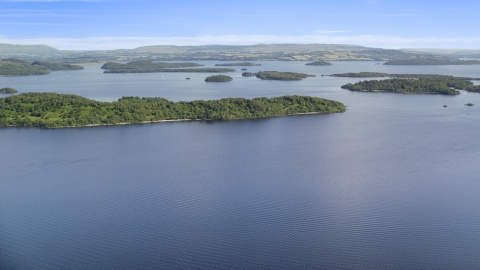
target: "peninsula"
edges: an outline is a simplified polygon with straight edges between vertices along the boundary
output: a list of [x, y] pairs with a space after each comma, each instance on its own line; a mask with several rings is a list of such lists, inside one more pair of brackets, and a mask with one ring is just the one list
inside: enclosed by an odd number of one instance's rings
[[31, 64], [25, 61], [17, 59], [9, 58], [7, 59], [2, 59], [0, 62], [0, 75], [7, 76], [14, 76], [37, 75], [44, 75], [49, 74], [49, 71], [68, 70], [78, 70], [85, 69], [81, 66], [77, 65], [65, 64], [46, 62], [36, 61]]
[[340, 102], [309, 96], [284, 96], [272, 98], [261, 97], [252, 99], [238, 98], [228, 98], [207, 101], [201, 100], [186, 102], [187, 101], [174, 102], [161, 98], [122, 97], [118, 101], [110, 102], [100, 102], [75, 95], [51, 93], [23, 93], [0, 99], [0, 126], [43, 127], [47, 128], [62, 127], [74, 127], [98, 125], [109, 125], [184, 120], [226, 120], [256, 118], [315, 113], [336, 113], [345, 112], [345, 106]]

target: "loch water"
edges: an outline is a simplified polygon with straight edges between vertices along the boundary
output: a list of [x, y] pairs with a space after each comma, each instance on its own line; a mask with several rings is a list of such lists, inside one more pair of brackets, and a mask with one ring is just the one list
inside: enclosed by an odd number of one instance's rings
[[[480, 143], [480, 94], [461, 91], [461, 95], [455, 96], [349, 92], [339, 86], [361, 79], [328, 77], [320, 75], [347, 72], [371, 71], [393, 73], [444, 74], [480, 78], [480, 66], [384, 66], [374, 62], [344, 61], [325, 67], [305, 66], [305, 62], [259, 62], [263, 66], [247, 67], [249, 71], [271, 70], [302, 72], [318, 76], [294, 82], [267, 81], [241, 77], [241, 70], [230, 74], [234, 81], [227, 83], [204, 83], [204, 78], [211, 74], [189, 73], [103, 74], [100, 65], [87, 65], [85, 70], [53, 72], [46, 76], [0, 77], [0, 86], [17, 88], [20, 92], [53, 92], [75, 94], [102, 101], [112, 101], [124, 96], [158, 96], [173, 100], [216, 99], [226, 97], [269, 97], [294, 94], [315, 96], [343, 102], [349, 110], [340, 114], [305, 115], [230, 121], [198, 121], [59, 129], [19, 128], [0, 128], [0, 269], [450, 269], [480, 269]], [[213, 67], [216, 62], [204, 61], [205, 67]], [[463, 106], [470, 102], [476, 106]]]

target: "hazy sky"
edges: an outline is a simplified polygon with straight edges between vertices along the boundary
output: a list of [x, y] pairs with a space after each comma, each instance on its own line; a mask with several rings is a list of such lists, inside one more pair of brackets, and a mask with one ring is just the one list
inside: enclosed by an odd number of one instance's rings
[[225, 44], [288, 43], [325, 43], [350, 44], [390, 48], [419, 47], [454, 48], [480, 48], [480, 17], [478, 13], [480, 9], [480, 1], [422, 0], [413, 1], [361, 0], [295, 0], [254, 0], [222, 0], [172, 0], [168, 1], [158, 0], [86, 0], [82, 1], [56, 0], [0, 0], [0, 43], [31, 44], [45, 44], [62, 49], [103, 49], [132, 48], [145, 45], [167, 44], [178, 45]]

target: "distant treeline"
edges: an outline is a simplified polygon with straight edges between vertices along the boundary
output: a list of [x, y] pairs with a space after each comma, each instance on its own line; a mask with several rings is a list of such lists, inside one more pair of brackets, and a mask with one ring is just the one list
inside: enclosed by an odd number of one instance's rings
[[205, 82], [228, 82], [233, 80], [232, 77], [224, 75], [214, 75], [207, 77], [205, 80]]
[[480, 78], [464, 77], [457, 77], [449, 75], [427, 74], [391, 74], [387, 73], [369, 72], [350, 72], [346, 73], [327, 75], [328, 76], [339, 77], [362, 78], [386, 77], [395, 78], [413, 78], [422, 79], [420, 78], [429, 79], [448, 79], [471, 80], [480, 80]]
[[53, 71], [62, 70], [79, 70], [84, 68], [78, 65], [63, 64], [47, 62], [36, 61], [31, 64], [25, 61], [16, 59], [8, 58], [10, 59], [2, 59], [0, 62], [0, 75], [9, 76], [37, 75], [44, 75], [49, 74], [49, 70]]
[[206, 101], [200, 100], [188, 102], [183, 101], [174, 102], [161, 98], [124, 97], [114, 102], [101, 102], [74, 95], [51, 93], [25, 93], [0, 99], [0, 126], [56, 127], [98, 125], [129, 123], [140, 123], [152, 121], [190, 119], [213, 120], [225, 120], [279, 116], [306, 113], [330, 113], [345, 112], [345, 107], [342, 103], [315, 97], [303, 96], [285, 96], [273, 98], [256, 98], [252, 99], [236, 98], [228, 98]]
[[200, 66], [205, 66], [200, 64], [187, 62], [175, 63], [160, 62], [144, 61], [134, 61], [124, 64], [123, 63], [109, 62], [105, 63], [101, 68], [103, 69], [116, 70], [135, 69], [134, 70], [152, 70], [171, 68], [195, 67]]
[[249, 72], [243, 72], [242, 75], [244, 77], [251, 77], [255, 76], [260, 79], [265, 80], [273, 80], [290, 81], [301, 80], [304, 78], [311, 77], [315, 77], [315, 75], [310, 75], [302, 73], [290, 72], [267, 71], [262, 71], [260, 72], [255, 73]]
[[149, 73], [170, 72], [175, 72], [196, 73], [224, 73], [233, 72], [237, 71], [235, 69], [225, 68], [184, 68], [180, 69], [122, 69], [108, 70], [103, 72], [106, 73]]
[[219, 64], [215, 64], [215, 66], [261, 66], [261, 64], [259, 64], [248, 62], [240, 62], [238, 63], [229, 63]]
[[347, 84], [342, 86], [341, 88], [346, 89], [353, 91], [371, 92], [378, 91], [396, 93], [429, 94], [457, 95], [461, 93], [454, 89], [450, 88], [446, 82], [440, 80], [418, 79], [387, 79], [385, 80], [375, 80], [363, 81], [352, 84], [352, 83]]
[[54, 71], [67, 70], [80, 70], [84, 69], [84, 67], [79, 65], [65, 64], [54, 63], [41, 61], [36, 61], [31, 64], [45, 67], [48, 70]]
[[449, 60], [445, 59], [425, 58], [416, 58], [418, 59], [398, 60], [391, 60], [383, 64], [386, 65], [471, 65], [480, 64], [480, 61], [476, 60]]
[[321, 61], [310, 62], [312, 63], [308, 63], [305, 65], [314, 66], [329, 66], [333, 65], [329, 62], [324, 61], [320, 60]]

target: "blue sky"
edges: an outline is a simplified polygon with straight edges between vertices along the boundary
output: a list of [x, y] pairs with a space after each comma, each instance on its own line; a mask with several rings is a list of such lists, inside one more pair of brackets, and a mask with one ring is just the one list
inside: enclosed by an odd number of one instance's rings
[[141, 0], [93, 0], [89, 1], [47, 0], [26, 1], [22, 0], [0, 0], [0, 43], [31, 44], [45, 44], [62, 49], [106, 49], [133, 48], [145, 45], [167, 44], [172, 45], [229, 44], [283, 43], [323, 43], [350, 44], [389, 48], [423, 47], [430, 48], [461, 48], [480, 49], [480, 31], [477, 26], [480, 25], [480, 1], [431, 1], [341, 0], [320, 1], [298, 0], [254, 0], [223, 1], [211, 0], [196, 1], [186, 0], [165, 1]]

